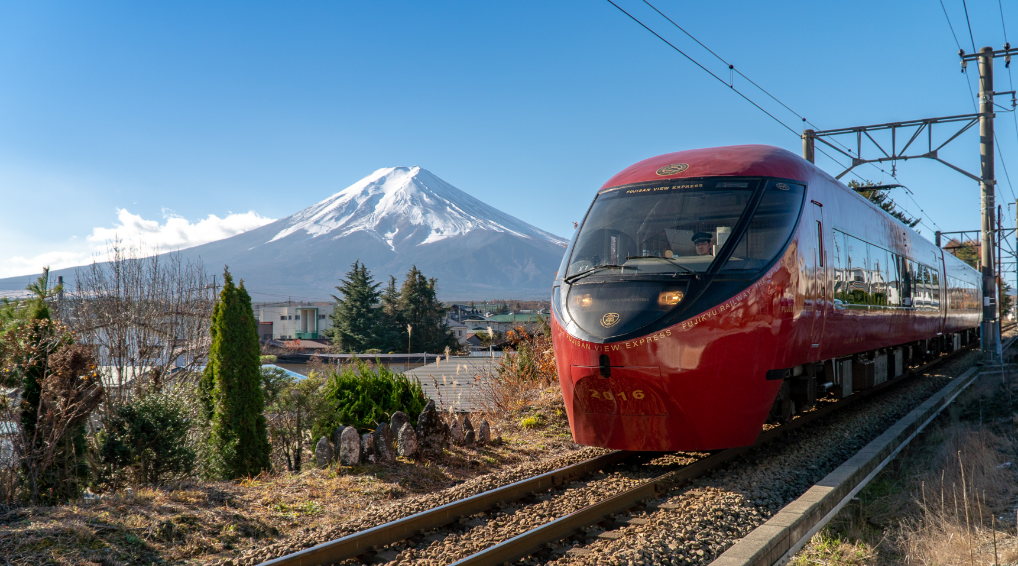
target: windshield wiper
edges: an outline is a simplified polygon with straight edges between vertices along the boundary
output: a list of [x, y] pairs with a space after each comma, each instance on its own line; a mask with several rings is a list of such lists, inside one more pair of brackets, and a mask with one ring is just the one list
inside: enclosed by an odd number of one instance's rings
[[565, 278], [563, 282], [567, 284], [571, 284], [574, 281], [586, 276], [605, 269], [618, 268], [623, 268], [624, 266], [612, 264], [603, 264], [580, 272]]
[[673, 258], [669, 258], [660, 256], [650, 255], [644, 255], [640, 256], [627, 256], [627, 261], [630, 259], [660, 259], [666, 261], [690, 274], [696, 275], [697, 272], [679, 263]]

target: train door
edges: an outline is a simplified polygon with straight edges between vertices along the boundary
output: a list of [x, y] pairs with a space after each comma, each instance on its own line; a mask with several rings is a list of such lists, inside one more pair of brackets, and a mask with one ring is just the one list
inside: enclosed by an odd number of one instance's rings
[[810, 336], [810, 342], [815, 355], [820, 355], [819, 351], [827, 306], [827, 281], [826, 252], [824, 242], [824, 226], [822, 208], [822, 204], [812, 200], [812, 206], [811, 231], [814, 236], [814, 263], [812, 271], [814, 299], [814, 316]]

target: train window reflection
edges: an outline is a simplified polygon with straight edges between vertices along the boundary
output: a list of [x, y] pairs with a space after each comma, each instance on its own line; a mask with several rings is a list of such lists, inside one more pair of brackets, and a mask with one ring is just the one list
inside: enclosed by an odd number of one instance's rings
[[722, 271], [757, 271], [765, 267], [784, 249], [799, 216], [805, 191], [803, 186], [785, 182], [772, 180], [767, 182], [767, 187], [747, 229], [736, 246]]
[[631, 187], [608, 191], [598, 195], [578, 234], [565, 279], [602, 267], [596, 272], [620, 276], [654, 273], [668, 274], [706, 271], [727, 240], [746, 208], [759, 184], [759, 179], [740, 180], [683, 179], [656, 186]]

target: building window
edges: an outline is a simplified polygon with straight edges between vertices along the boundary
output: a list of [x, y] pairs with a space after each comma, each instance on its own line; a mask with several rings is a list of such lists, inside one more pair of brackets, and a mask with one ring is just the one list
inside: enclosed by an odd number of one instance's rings
[[296, 315], [294, 319], [295, 320], [300, 320], [300, 315]]
[[322, 314], [320, 316], [319, 314], [319, 319], [322, 320], [326, 319], [326, 315]]
[[280, 320], [285, 320], [288, 318], [284, 315], [280, 315]]

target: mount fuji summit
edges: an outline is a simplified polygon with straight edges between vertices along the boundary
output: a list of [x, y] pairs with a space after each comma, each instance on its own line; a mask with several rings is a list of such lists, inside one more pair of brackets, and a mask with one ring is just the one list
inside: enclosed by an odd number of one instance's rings
[[[332, 196], [290, 216], [236, 236], [179, 251], [188, 258], [200, 258], [212, 273], [227, 265], [236, 278], [242, 278], [251, 292], [327, 299], [356, 259], [362, 261], [383, 286], [391, 274], [399, 281], [413, 264], [427, 276], [438, 279], [438, 295], [445, 299], [504, 298], [546, 298], [567, 241], [502, 212], [451, 185], [423, 168], [414, 167], [382, 168]], [[269, 298], [255, 293], [255, 301]]]

